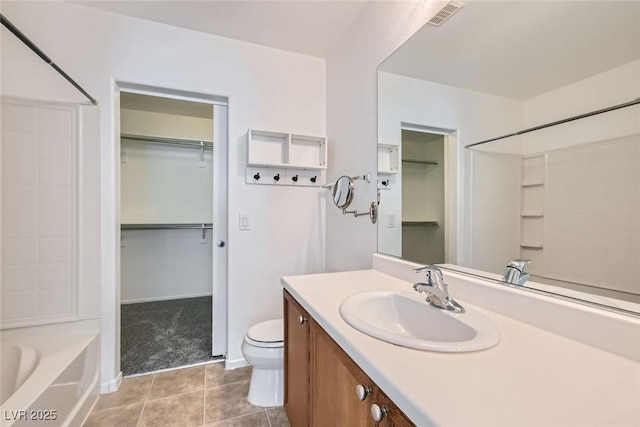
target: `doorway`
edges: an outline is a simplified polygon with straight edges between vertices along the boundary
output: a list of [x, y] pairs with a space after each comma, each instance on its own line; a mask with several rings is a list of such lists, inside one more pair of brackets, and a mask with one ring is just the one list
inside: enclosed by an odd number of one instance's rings
[[124, 377], [223, 360], [226, 350], [226, 190], [227, 106], [221, 104], [158, 93], [123, 90], [120, 94], [120, 135], [119, 202], [120, 234], [119, 256], [120, 302], [120, 364]]

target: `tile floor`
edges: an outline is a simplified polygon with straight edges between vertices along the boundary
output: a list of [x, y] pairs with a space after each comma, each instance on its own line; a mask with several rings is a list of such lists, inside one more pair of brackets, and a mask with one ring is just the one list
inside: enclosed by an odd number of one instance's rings
[[251, 405], [246, 399], [251, 371], [250, 367], [226, 371], [221, 362], [201, 366], [125, 379], [117, 392], [101, 396], [83, 427], [188, 427], [193, 426], [222, 427], [290, 427], [284, 408], [262, 408]]

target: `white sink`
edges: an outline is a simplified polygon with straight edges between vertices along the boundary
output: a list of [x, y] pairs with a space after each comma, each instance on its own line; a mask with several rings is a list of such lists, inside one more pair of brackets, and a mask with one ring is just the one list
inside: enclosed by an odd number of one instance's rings
[[370, 336], [400, 346], [438, 352], [468, 352], [486, 349], [496, 345], [500, 340], [499, 332], [491, 320], [474, 309], [463, 303], [466, 313], [458, 314], [435, 307], [425, 301], [424, 295], [412, 292], [382, 291], [370, 291], [355, 294], [345, 299], [340, 306], [340, 314], [349, 325]]

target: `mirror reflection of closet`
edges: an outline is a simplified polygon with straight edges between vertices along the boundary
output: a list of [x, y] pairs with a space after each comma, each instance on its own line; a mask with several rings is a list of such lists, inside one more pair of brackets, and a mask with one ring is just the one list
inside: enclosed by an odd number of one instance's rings
[[445, 263], [445, 205], [444, 136], [441, 135], [402, 129], [401, 167], [402, 191], [402, 258], [427, 264]]
[[212, 327], [212, 247], [211, 231], [213, 219], [213, 106], [209, 104], [121, 92], [121, 162], [120, 167], [121, 225], [121, 366], [125, 376], [196, 364], [213, 360], [211, 353]]

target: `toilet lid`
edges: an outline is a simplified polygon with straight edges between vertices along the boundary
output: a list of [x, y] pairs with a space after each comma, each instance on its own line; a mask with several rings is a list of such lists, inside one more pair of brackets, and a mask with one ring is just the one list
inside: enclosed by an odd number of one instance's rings
[[254, 341], [267, 343], [280, 342], [284, 341], [284, 332], [283, 319], [276, 319], [259, 323], [248, 329], [247, 336], [248, 338]]

